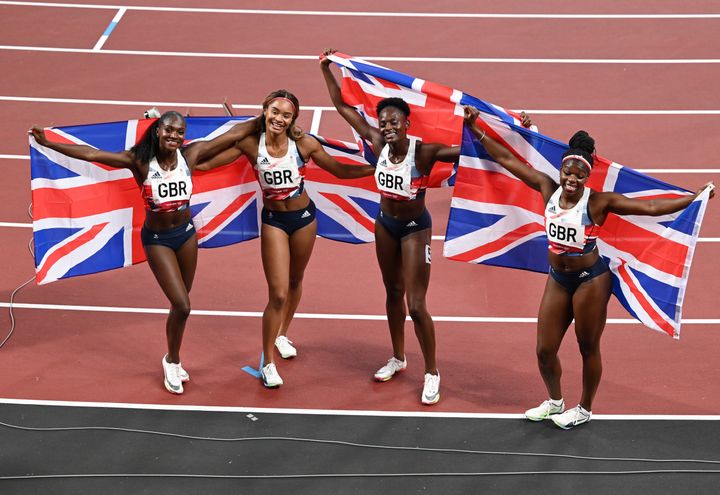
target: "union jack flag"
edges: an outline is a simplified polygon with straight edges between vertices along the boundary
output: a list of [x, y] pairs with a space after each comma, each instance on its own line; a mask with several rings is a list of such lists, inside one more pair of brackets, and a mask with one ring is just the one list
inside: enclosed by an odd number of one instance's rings
[[[380, 196], [372, 176], [358, 179], [339, 179], [319, 167], [311, 161], [308, 165], [306, 173], [306, 190], [317, 206], [318, 235], [334, 240], [355, 243], [374, 242], [374, 222], [379, 210]], [[363, 165], [368, 163], [359, 147], [352, 143], [315, 136], [329, 154], [341, 163], [351, 165]]]
[[[145, 216], [139, 189], [130, 171], [70, 158], [40, 145], [30, 136], [33, 221], [37, 283], [42, 284], [65, 278], [119, 268], [144, 261], [145, 257], [139, 235]], [[200, 247], [208, 248], [224, 246], [259, 236], [260, 190], [248, 160], [242, 156], [234, 162], [207, 172], [193, 172], [193, 193], [190, 205]], [[306, 188], [318, 207], [318, 234], [334, 240], [356, 243], [373, 241], [374, 219], [379, 208], [379, 196], [372, 177], [347, 181], [337, 179], [310, 161], [306, 175]], [[46, 134], [51, 141], [86, 145], [111, 151], [129, 149], [137, 142], [154, 120], [144, 119], [119, 122], [46, 129]], [[209, 140], [225, 132], [236, 123], [251, 117], [187, 117], [186, 144], [199, 140]], [[342, 163], [359, 165], [367, 163], [357, 145], [316, 136], [328, 153]]]
[[[444, 255], [453, 260], [517, 268], [548, 273], [547, 240], [544, 227], [544, 205], [541, 196], [495, 163], [470, 131], [465, 129], [444, 247]], [[609, 215], [598, 233], [598, 249], [609, 265], [613, 278], [613, 293], [632, 316], [651, 328], [679, 338], [682, 304], [694, 249], [710, 191], [705, 191], [686, 209], [677, 213], [658, 217]], [[559, 167], [566, 145], [488, 113], [481, 112], [479, 124], [493, 137], [503, 142], [523, 161], [559, 181]], [[597, 156], [587, 186], [597, 191], [613, 191], [630, 197], [643, 199], [679, 197], [691, 193]]]
[[[441, 143], [449, 146], [460, 145], [463, 125], [463, 107], [466, 103], [467, 96], [460, 91], [442, 85], [405, 74], [344, 54], [337, 52], [327, 57], [340, 67], [343, 75], [341, 90], [344, 102], [352, 106], [374, 127], [378, 126], [376, 107], [380, 100], [390, 97], [401, 97], [409, 106], [411, 110], [409, 135], [425, 142]], [[455, 178], [455, 167], [451, 164], [439, 162], [434, 165], [430, 178], [429, 187], [453, 186]], [[377, 160], [372, 151], [371, 146], [355, 134], [359, 146], [368, 162], [374, 164]], [[507, 116], [520, 124], [518, 114], [502, 109]]]
[[[436, 177], [434, 185], [455, 185], [444, 247], [445, 256], [456, 260], [517, 268], [547, 273], [547, 241], [544, 230], [544, 205], [541, 197], [493, 161], [468, 130], [463, 130], [463, 105], [471, 105], [481, 110], [479, 122], [490, 135], [505, 142], [521, 160], [558, 180], [561, 157], [568, 146], [521, 126], [519, 114], [456, 90], [336, 52], [328, 57], [342, 68], [343, 76], [342, 92], [344, 101], [353, 106], [373, 125], [377, 125], [376, 104], [382, 98], [396, 96], [404, 99], [411, 107], [412, 130], [420, 139], [451, 145], [461, 144], [461, 157], [457, 174], [445, 168]], [[686, 209], [675, 214], [658, 217], [609, 215], [598, 238], [599, 251], [608, 260], [613, 276], [613, 292], [629, 313], [649, 327], [679, 338], [682, 304], [691, 261], [709, 194], [707, 190]], [[635, 198], [676, 197], [689, 192], [599, 157], [595, 162], [588, 186], [596, 190], [613, 191]]]
[[[259, 237], [259, 215], [262, 204], [259, 188], [251, 165], [244, 155], [234, 162], [209, 171], [194, 171], [193, 176], [193, 193], [190, 204], [191, 211], [198, 238], [198, 247], [209, 248], [224, 246]], [[187, 121], [186, 144], [199, 140], [210, 140], [226, 132], [239, 121], [246, 120], [252, 117], [189, 117]]]
[[[37, 284], [42, 284], [65, 278], [122, 267], [144, 261], [145, 257], [140, 238], [140, 232], [145, 216], [139, 189], [130, 171], [70, 158], [40, 145], [30, 136], [32, 205]], [[247, 160], [239, 160], [235, 163], [195, 176], [191, 207], [201, 247], [216, 247], [258, 236], [258, 191], [252, 171], [245, 164]], [[46, 129], [46, 134], [51, 141], [86, 145], [111, 151], [122, 151], [134, 145], [152, 123], [151, 119]], [[197, 139], [210, 139], [244, 118], [188, 117], [186, 139], [190, 142]]]

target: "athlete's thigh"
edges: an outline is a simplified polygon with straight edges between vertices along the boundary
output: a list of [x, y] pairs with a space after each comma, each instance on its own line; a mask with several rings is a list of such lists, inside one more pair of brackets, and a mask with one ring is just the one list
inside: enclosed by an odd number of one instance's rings
[[609, 271], [595, 277], [591, 280], [580, 285], [573, 297], [573, 305], [575, 317], [575, 326], [576, 334], [579, 340], [590, 343], [596, 342], [600, 338], [606, 322], [607, 314], [607, 307], [611, 292], [612, 279]]
[[385, 228], [380, 221], [375, 221], [375, 239], [376, 255], [383, 279], [385, 287], [403, 287], [402, 272], [402, 261], [400, 241], [394, 238]]
[[290, 248], [289, 239], [287, 235], [282, 229], [265, 224], [261, 225], [261, 255], [264, 272], [267, 282], [270, 287], [287, 287], [289, 283], [290, 257]]
[[290, 261], [290, 274], [291, 278], [302, 278], [304, 272], [310, 259], [313, 249], [317, 234], [317, 221], [314, 219], [311, 223], [293, 233], [290, 237], [289, 242], [291, 258]]
[[550, 349], [558, 349], [563, 338], [569, 326], [573, 319], [572, 297], [565, 288], [550, 276], [548, 276], [544, 292], [542, 297], [538, 314], [538, 325], [537, 332], [538, 344]]
[[408, 235], [403, 238], [401, 243], [403, 276], [408, 297], [417, 297], [424, 296], [428, 289], [431, 267], [431, 254], [430, 250], [431, 234], [431, 229], [428, 229]]
[[197, 236], [194, 233], [176, 252], [176, 258], [177, 258], [181, 274], [187, 291], [191, 290], [197, 266], [198, 250]]
[[168, 299], [172, 302], [181, 302], [187, 298], [188, 291], [184, 282], [176, 254], [171, 248], [159, 245], [149, 245], [144, 247], [149, 265], [158, 283]]

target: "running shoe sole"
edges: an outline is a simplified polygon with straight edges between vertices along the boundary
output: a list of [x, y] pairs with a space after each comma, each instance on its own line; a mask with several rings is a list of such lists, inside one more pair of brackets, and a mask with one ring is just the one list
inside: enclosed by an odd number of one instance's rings
[[378, 375], [374, 375], [374, 379], [379, 382], [386, 382], [390, 380], [397, 374], [405, 370], [403, 369], [404, 370], [399, 370], [397, 371], [393, 374], [385, 378], [383, 377], [379, 377]]
[[171, 393], [179, 395], [183, 393], [183, 391], [182, 387], [179, 389], [175, 390], [165, 378], [164, 381], [164, 385], [167, 390]]

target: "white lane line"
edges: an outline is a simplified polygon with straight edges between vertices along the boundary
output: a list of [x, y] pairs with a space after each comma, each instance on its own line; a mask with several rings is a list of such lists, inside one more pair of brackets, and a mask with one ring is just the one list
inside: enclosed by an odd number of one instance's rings
[[[384, 417], [426, 417], [449, 418], [488, 419], [520, 419], [526, 421], [524, 414], [514, 413], [473, 413], [449, 412], [361, 410], [315, 409], [289, 408], [238, 407], [222, 406], [187, 405], [135, 403], [42, 400], [9, 398], [0, 398], [0, 404], [63, 407], [126, 409], [181, 411], [224, 412], [267, 414], [311, 415], [353, 416]], [[593, 414], [593, 420], [639, 420], [652, 421], [656, 420], [695, 421], [720, 421], [720, 415], [649, 415]]]
[[[53, 304], [23, 303], [13, 303], [13, 309], [31, 309], [88, 312], [128, 313], [139, 314], [167, 314], [169, 309], [161, 308], [151, 308], [100, 306]], [[476, 323], [537, 323], [537, 317], [482, 317], [460, 316], [433, 316], [433, 320], [437, 322]], [[295, 318], [304, 319], [335, 320], [382, 321], [387, 319], [386, 315], [342, 314], [322, 313], [296, 313]], [[229, 317], [262, 318], [262, 312], [252, 311], [203, 310], [192, 309], [192, 314], [196, 316], [214, 316]], [[716, 325], [720, 323], [720, 319], [688, 318], [690, 319], [682, 319], [682, 325]], [[638, 320], [627, 318], [608, 318], [607, 323], [612, 324], [624, 324], [641, 325]], [[9, 303], [0, 301], [0, 308], [9, 307]]]
[[[545, 58], [488, 58], [466, 57], [416, 57], [394, 56], [375, 56], [361, 55], [357, 57], [368, 61], [383, 62], [453, 63], [513, 63], [528, 64], [532, 63], [543, 64], [617, 64], [630, 65], [639, 64], [643, 65], [654, 64], [720, 64], [720, 59], [607, 59]], [[0, 50], [90, 54], [177, 57], [226, 58], [245, 59], [280, 60], [308, 60], [317, 61], [319, 55], [265, 54], [239, 53], [203, 52], [183, 52], [136, 50], [99, 50], [76, 48], [26, 46], [12, 45], [0, 45]]]
[[5, 222], [0, 222], [0, 227], [13, 228], [27, 228], [31, 229], [33, 225], [31, 224], [33, 223], [27, 223]]
[[[32, 223], [3, 222], [0, 222], [0, 228], [6, 227], [7, 228], [25, 228], [30, 229], [33, 227]], [[720, 238], [705, 238], [701, 237], [696, 241], [699, 243], [715, 243], [720, 242]], [[444, 241], [445, 237], [443, 236], [434, 235], [432, 238], [433, 241]], [[322, 239], [320, 236], [318, 239]]]
[[67, 8], [116, 10], [120, 8], [139, 11], [233, 14], [288, 15], [319, 16], [366, 17], [409, 17], [432, 18], [487, 18], [510, 19], [658, 19], [713, 19], [720, 18], [720, 13], [655, 14], [579, 14], [499, 13], [412, 12], [345, 11], [295, 10], [206, 8], [143, 6], [60, 3], [17, 1], [0, 1], [0, 5]]
[[311, 123], [310, 133], [317, 135], [319, 131], [322, 115], [322, 109], [313, 109], [313, 115]]
[[204, 103], [172, 102], [144, 101], [112, 100], [83, 99], [69, 98], [28, 97], [26, 96], [0, 96], [0, 101], [34, 102], [41, 103], [56, 103], [109, 105], [126, 106], [160, 106], [202, 108], [212, 108], [223, 109], [222, 104]]
[[[19, 102], [46, 103], [73, 104], [87, 104], [115, 106], [154, 106], [204, 108], [223, 109], [222, 104], [189, 102], [136, 101], [130, 100], [119, 100], [75, 98], [41, 97], [0, 95], [0, 101]], [[523, 110], [530, 114], [563, 115], [659, 115], [720, 115], [720, 109], [648, 109], [642, 110], [624, 109], [593, 110], [589, 109], [515, 109], [517, 111]], [[259, 104], [233, 104], [232, 109], [258, 110], [263, 107]], [[334, 107], [325, 106], [300, 105], [303, 110], [337, 111]]]
[[[699, 237], [697, 240], [698, 243], [715, 243], [720, 242], [720, 238], [712, 238], [708, 237], [702, 238], [704, 237]], [[432, 236], [432, 240], [439, 241], [444, 241], [445, 237], [443, 236]]]
[[93, 51], [97, 51], [101, 49], [113, 31], [117, 26], [119, 22], [127, 10], [126, 8], [120, 8], [109, 24], [105, 31], [98, 40], [93, 48]]

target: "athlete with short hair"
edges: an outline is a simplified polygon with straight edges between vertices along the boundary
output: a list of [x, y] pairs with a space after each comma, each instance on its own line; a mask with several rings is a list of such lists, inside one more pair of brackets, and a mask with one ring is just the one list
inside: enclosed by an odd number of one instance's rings
[[425, 372], [421, 402], [428, 405], [436, 403], [440, 398], [440, 376], [436, 362], [436, 344], [434, 324], [426, 304], [426, 295], [429, 283], [431, 262], [431, 216], [425, 206], [425, 195], [430, 173], [436, 161], [453, 163], [459, 159], [460, 147], [434, 143], [424, 143], [407, 135], [410, 128], [410, 107], [401, 98], [385, 98], [377, 104], [378, 127], [373, 127], [352, 107], [343, 101], [340, 88], [330, 69], [330, 60], [326, 57], [337, 50], [326, 49], [320, 61], [320, 67], [333, 104], [340, 114], [362, 138], [370, 142], [378, 160], [375, 173], [376, 183], [381, 195], [380, 210], [375, 223], [376, 256], [381, 270], [386, 293], [386, 309], [394, 356], [373, 375], [377, 381], [389, 381], [396, 373], [405, 370], [407, 365], [404, 343], [404, 325], [406, 317], [405, 299], [423, 355]]

